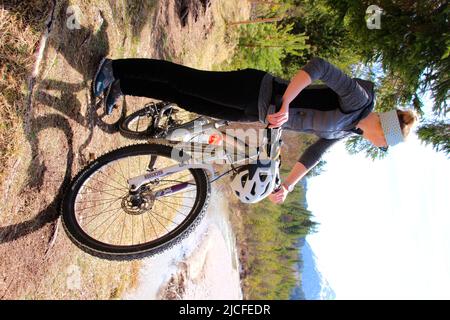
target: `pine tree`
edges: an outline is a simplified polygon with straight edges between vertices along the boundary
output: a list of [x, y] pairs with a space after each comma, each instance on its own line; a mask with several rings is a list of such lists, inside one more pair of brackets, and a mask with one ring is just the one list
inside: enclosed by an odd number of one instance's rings
[[436, 151], [442, 151], [448, 155], [450, 152], [450, 124], [443, 121], [432, 123], [427, 123], [423, 125], [419, 128], [417, 132], [420, 139], [426, 144], [431, 144]]
[[402, 90], [403, 97], [412, 103], [420, 97], [416, 94], [430, 89], [434, 100], [433, 112], [437, 115], [445, 115], [448, 111], [448, 107], [450, 83], [450, 43], [449, 20], [450, 10], [448, 0], [421, 0], [417, 1], [403, 0], [383, 0], [377, 1], [377, 5], [383, 10], [380, 19], [380, 29], [367, 29], [366, 10], [374, 2], [370, 0], [327, 0], [329, 6], [337, 12], [341, 19], [341, 23], [346, 26], [354, 43], [354, 49], [368, 62], [381, 62], [385, 70], [399, 76], [406, 87]]

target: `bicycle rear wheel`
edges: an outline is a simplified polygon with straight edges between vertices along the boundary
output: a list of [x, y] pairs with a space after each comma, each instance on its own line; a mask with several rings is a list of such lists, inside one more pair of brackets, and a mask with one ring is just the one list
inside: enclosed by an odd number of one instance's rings
[[154, 123], [154, 115], [157, 111], [156, 106], [147, 106], [144, 108], [136, 111], [126, 117], [120, 122], [119, 127], [121, 134], [130, 139], [137, 140], [145, 140], [151, 138], [156, 132], [152, 132]]
[[141, 175], [149, 171], [154, 172], [177, 163], [171, 159], [172, 147], [168, 145], [150, 144], [143, 144], [124, 147], [103, 155], [83, 169], [73, 180], [64, 196], [61, 208], [63, 226], [72, 241], [83, 250], [98, 257], [116, 260], [129, 260], [151, 255], [164, 251], [180, 241], [190, 233], [200, 221], [206, 210], [210, 192], [210, 187], [206, 172], [201, 169], [187, 169], [152, 182], [140, 188], [138, 196], [129, 192], [127, 179]]

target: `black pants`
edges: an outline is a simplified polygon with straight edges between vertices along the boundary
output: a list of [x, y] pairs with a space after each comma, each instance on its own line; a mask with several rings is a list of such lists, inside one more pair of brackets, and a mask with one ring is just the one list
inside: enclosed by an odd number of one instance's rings
[[[258, 121], [258, 99], [262, 80], [266, 72], [252, 69], [224, 72], [204, 71], [191, 68], [163, 60], [145, 59], [121, 59], [113, 61], [113, 68], [114, 76], [119, 79], [122, 92], [126, 95], [147, 97], [175, 103], [188, 111], [212, 117], [231, 121], [248, 122]], [[310, 86], [301, 92], [295, 100], [290, 104], [290, 108], [312, 108], [326, 111], [337, 107], [337, 95], [330, 89], [325, 86]], [[287, 87], [287, 83], [274, 80], [273, 85], [272, 104], [277, 96], [282, 96]]]
[[261, 80], [266, 73], [258, 70], [250, 69], [226, 72], [204, 71], [191, 68], [163, 60], [145, 59], [122, 59], [113, 61], [114, 76], [119, 79], [122, 92], [126, 95], [141, 96], [172, 102], [189, 111], [204, 115], [226, 120], [247, 122], [258, 121], [257, 106]]

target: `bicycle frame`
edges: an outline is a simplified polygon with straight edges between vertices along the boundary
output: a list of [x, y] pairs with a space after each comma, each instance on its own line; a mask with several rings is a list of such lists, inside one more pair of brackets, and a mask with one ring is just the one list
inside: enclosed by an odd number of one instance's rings
[[[185, 125], [180, 126], [169, 131], [165, 139], [156, 139], [152, 142], [158, 142], [174, 144], [174, 150], [178, 151], [178, 154], [182, 154], [182, 158], [180, 163], [169, 167], [146, 173], [128, 180], [129, 188], [131, 193], [136, 193], [143, 186], [161, 178], [189, 169], [200, 169], [207, 170], [213, 179], [217, 176], [213, 166], [213, 162], [223, 161], [227, 164], [232, 166], [249, 160], [253, 160], [257, 158], [261, 160], [270, 160], [279, 157], [281, 142], [281, 129], [268, 129], [266, 138], [267, 140], [262, 144], [267, 148], [261, 148], [261, 146], [253, 147], [248, 145], [238, 137], [232, 136], [218, 130], [221, 127], [228, 125], [228, 121], [222, 120], [217, 120], [207, 117], [200, 117], [195, 120]], [[209, 130], [213, 130], [213, 132], [222, 135], [224, 145], [221, 146], [202, 143], [188, 142], [180, 142], [174, 140], [182, 138], [189, 138], [198, 134], [200, 136]], [[157, 198], [188, 190], [192, 183], [188, 181], [156, 191], [153, 195]], [[165, 111], [173, 106], [170, 104], [160, 110], [157, 121], [158, 124]], [[238, 152], [244, 150], [240, 153], [244, 155], [241, 160], [236, 160]], [[210, 156], [205, 157], [205, 150], [207, 150]], [[232, 147], [233, 152], [229, 152], [229, 146]], [[201, 130], [196, 126], [200, 124]]]
[[[128, 180], [129, 188], [131, 192], [136, 192], [144, 185], [156, 180], [178, 172], [190, 169], [203, 169], [209, 171], [212, 178], [216, 178], [216, 173], [213, 167], [213, 163], [219, 160], [223, 160], [230, 165], [234, 165], [239, 163], [242, 161], [231, 161], [236, 158], [236, 154], [232, 155], [221, 151], [225, 151], [219, 146], [212, 146], [208, 144], [204, 144], [180, 142], [176, 142], [174, 149], [186, 156], [185, 157], [187, 161], [182, 161], [181, 163], [135, 177]], [[258, 147], [250, 148], [250, 153], [245, 154], [244, 161], [257, 157], [261, 153]], [[164, 195], [173, 194], [173, 190], [169, 187], [160, 191], [159, 195]], [[204, 151], [206, 148], [211, 149], [213, 154], [216, 155], [206, 158], [204, 156]], [[243, 144], [245, 143], [238, 139], [233, 141]], [[175, 143], [172, 141], [164, 140], [165, 143]], [[182, 191], [177, 189], [177, 192]]]

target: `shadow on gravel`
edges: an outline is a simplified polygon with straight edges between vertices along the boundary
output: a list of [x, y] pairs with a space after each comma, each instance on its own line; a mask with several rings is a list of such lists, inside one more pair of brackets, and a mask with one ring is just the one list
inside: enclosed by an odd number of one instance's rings
[[[72, 68], [78, 71], [83, 76], [83, 81], [77, 84], [62, 81], [45, 79], [35, 85], [34, 104], [40, 104], [53, 109], [57, 112], [44, 115], [28, 114], [23, 114], [24, 131], [31, 147], [32, 161], [28, 169], [29, 183], [22, 192], [26, 198], [26, 190], [43, 188], [44, 175], [47, 170], [42, 157], [43, 150], [39, 140], [39, 132], [51, 128], [55, 128], [64, 134], [67, 144], [67, 150], [63, 151], [65, 162], [60, 164], [61, 168], [65, 167], [62, 181], [54, 182], [59, 184], [58, 191], [50, 205], [29, 220], [16, 224], [0, 227], [0, 243], [14, 241], [31, 233], [58, 219], [60, 202], [65, 186], [70, 182], [75, 154], [83, 155], [83, 151], [91, 143], [95, 126], [107, 133], [117, 132], [117, 121], [113, 124], [104, 121], [105, 116], [100, 104], [96, 103], [90, 93], [89, 86], [98, 64], [103, 57], [108, 55], [110, 47], [107, 31], [108, 23], [105, 19], [102, 12], [98, 9], [98, 29], [94, 30], [82, 26], [78, 29], [69, 29], [67, 25], [69, 0], [56, 1], [47, 45], [54, 48]], [[156, 1], [125, 1], [126, 13], [121, 13], [116, 1], [107, 0], [113, 11], [114, 24], [121, 26], [130, 23], [133, 36], [138, 37]], [[44, 32], [45, 28], [44, 20], [50, 15], [49, 1], [39, 0], [32, 0], [25, 2], [17, 0], [9, 0], [2, 3], [7, 9], [24, 18], [30, 27], [40, 32]], [[79, 146], [78, 150], [74, 151], [73, 140], [74, 133], [69, 119], [88, 129], [89, 133], [87, 139]], [[85, 116], [81, 111], [83, 107], [77, 97], [80, 92], [87, 95], [86, 100], [89, 104]], [[81, 157], [81, 163], [89, 161]], [[124, 106], [122, 114], [127, 112]], [[44, 60], [43, 64], [50, 63]]]

